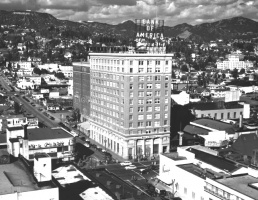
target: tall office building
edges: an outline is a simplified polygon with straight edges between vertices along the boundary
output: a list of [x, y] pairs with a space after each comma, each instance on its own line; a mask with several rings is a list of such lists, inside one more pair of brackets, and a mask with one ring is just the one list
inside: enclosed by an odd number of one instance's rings
[[73, 104], [74, 108], [78, 108], [80, 111], [81, 117], [81, 121], [85, 121], [89, 118], [90, 114], [90, 66], [89, 62], [74, 62], [73, 65]]
[[170, 106], [171, 86], [172, 54], [140, 54], [118, 53], [90, 53], [91, 96], [91, 111], [90, 118], [91, 130], [90, 137], [97, 142], [101, 144], [108, 150], [112, 151], [125, 158], [132, 158], [157, 155], [162, 152], [168, 152], [170, 139]]

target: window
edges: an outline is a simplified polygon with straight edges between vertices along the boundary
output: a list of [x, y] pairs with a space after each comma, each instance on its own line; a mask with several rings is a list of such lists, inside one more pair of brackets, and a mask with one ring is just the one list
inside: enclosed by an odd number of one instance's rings
[[133, 61], [130, 61], [130, 65], [133, 65]]
[[155, 76], [155, 81], [160, 81], [161, 80], [161, 76]]
[[159, 104], [160, 103], [160, 99], [155, 99], [155, 104]]
[[236, 118], [236, 112], [234, 112], [234, 118]]
[[168, 101], [168, 98], [165, 98], [165, 103], [168, 103], [169, 99]]
[[129, 109], [130, 114], [131, 113], [133, 112], [133, 108], [131, 106]]
[[146, 104], [152, 104], [152, 99], [146, 99]]
[[155, 83], [155, 87], [156, 89], [160, 89], [160, 83]]
[[143, 91], [139, 91], [138, 94], [139, 97], [144, 97], [144, 92]]
[[144, 104], [144, 99], [138, 99], [138, 104], [140, 105]]
[[146, 87], [148, 89], [152, 89], [152, 83], [148, 83]]
[[168, 118], [168, 113], [164, 113], [164, 118]]
[[165, 88], [168, 88], [168, 83], [165, 83]]
[[141, 73], [145, 72], [144, 71], [144, 68], [138, 68], [138, 72]]
[[130, 82], [133, 82], [133, 76], [130, 76]]
[[147, 127], [152, 126], [152, 122], [150, 121], [146, 121], [146, 125]]
[[139, 89], [144, 89], [144, 84], [142, 83], [141, 82], [138, 86]]
[[147, 91], [146, 94], [147, 97], [151, 97], [152, 95], [152, 91]]
[[130, 84], [129, 88], [132, 89], [133, 89], [133, 84]]
[[152, 119], [152, 114], [149, 114], [145, 117], [147, 117], [147, 119]]
[[184, 188], [184, 194], [187, 194], [187, 188]]
[[224, 117], [224, 113], [221, 113], [221, 119], [225, 118]]
[[138, 122], [138, 127], [143, 127], [144, 126], [143, 122]]
[[165, 76], [165, 81], [168, 81], [169, 80], [169, 76]]
[[138, 130], [138, 134], [142, 134], [144, 132], [142, 130]]
[[195, 194], [196, 193], [192, 192], [192, 199], [195, 199]]
[[133, 73], [133, 68], [130, 68], [130, 73]]
[[133, 127], [133, 123], [131, 121], [129, 124], [129, 128], [132, 128]]
[[160, 96], [160, 91], [155, 91], [155, 96]]
[[168, 120], [164, 120], [164, 125], [168, 125]]
[[133, 120], [133, 115], [129, 115], [129, 120]]
[[148, 67], [147, 70], [147, 72], [151, 73], [152, 72], [152, 68]]
[[168, 65], [168, 61], [166, 59], [165, 64]]
[[143, 65], [143, 61], [139, 61], [139, 65]]
[[166, 90], [165, 92], [165, 96], [168, 96], [168, 91]]
[[151, 106], [147, 106], [146, 109], [147, 112], [152, 112], [152, 107]]
[[138, 107], [138, 112], [144, 112], [144, 107]]
[[168, 111], [168, 106], [166, 106], [168, 105], [164, 106], [164, 110], [167, 111]]
[[147, 81], [152, 81], [153, 79], [153, 77], [151, 76], [147, 76]]
[[140, 81], [144, 81], [144, 77], [143, 76], [139, 76], [138, 80]]
[[160, 67], [156, 67], [155, 70], [155, 72], [160, 72]]
[[133, 105], [133, 99], [130, 99], [129, 102], [130, 105]]
[[156, 63], [155, 61], [156, 65], [160, 65], [160, 61], [156, 61]]
[[150, 134], [151, 132], [151, 130], [146, 130], [146, 134]]
[[214, 114], [214, 119], [217, 119], [217, 113]]
[[156, 119], [160, 119], [160, 114], [159, 113], [155, 113], [154, 118]]
[[140, 114], [142, 115], [138, 115], [138, 120], [143, 120], [144, 119], [144, 115]]
[[227, 115], [227, 119], [230, 119], [230, 112], [228, 112]]
[[160, 106], [155, 106], [154, 109], [156, 111], [160, 111]]
[[130, 92], [129, 95], [131, 97], [133, 97], [133, 92]]

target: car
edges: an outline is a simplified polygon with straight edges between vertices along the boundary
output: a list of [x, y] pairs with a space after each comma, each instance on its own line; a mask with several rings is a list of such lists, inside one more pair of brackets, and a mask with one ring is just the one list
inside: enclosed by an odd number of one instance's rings
[[55, 118], [51, 116], [50, 118], [51, 120], [55, 120]]
[[97, 145], [96, 150], [97, 150], [101, 152], [102, 152], [102, 148], [98, 146]]
[[146, 168], [144, 169], [140, 169], [140, 173], [143, 174], [150, 174], [148, 173], [152, 170], [150, 169]]
[[121, 166], [126, 166], [131, 165], [133, 164], [129, 161], [125, 161], [120, 163]]
[[138, 168], [134, 165], [127, 165], [129, 166], [125, 166], [126, 171], [127, 170], [131, 169], [135, 169]]

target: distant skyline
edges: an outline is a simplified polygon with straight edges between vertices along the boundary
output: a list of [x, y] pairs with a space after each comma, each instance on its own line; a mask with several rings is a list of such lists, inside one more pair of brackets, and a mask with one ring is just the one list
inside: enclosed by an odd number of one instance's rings
[[122, 23], [123, 21], [147, 18], [153, 19], [156, 18], [165, 20], [165, 26], [174, 26], [179, 24], [186, 23], [193, 25], [209, 22], [213, 22], [238, 16], [246, 17], [256, 21], [258, 21], [258, 0], [137, 0], [60, 0], [4, 0], [0, 2], [0, 10], [30, 10], [39, 12], [48, 13], [59, 19], [75, 21], [93, 21], [111, 24], [115, 24]]

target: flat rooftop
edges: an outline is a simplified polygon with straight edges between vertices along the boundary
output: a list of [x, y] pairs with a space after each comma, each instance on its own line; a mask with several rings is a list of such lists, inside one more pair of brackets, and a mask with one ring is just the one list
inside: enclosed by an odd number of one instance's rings
[[199, 178], [206, 179], [204, 178], [208, 177], [212, 179], [216, 177], [211, 173], [210, 173], [207, 171], [206, 171], [198, 166], [193, 164], [194, 163], [190, 163], [188, 164], [178, 165], [178, 167], [186, 171], [199, 177]]
[[27, 129], [28, 137], [29, 141], [41, 140], [54, 139], [69, 138], [73, 138], [73, 136], [68, 132], [61, 128], [53, 128], [55, 129], [47, 128], [36, 128], [32, 129]]
[[250, 197], [250, 198], [257, 199], [258, 195], [258, 179], [253, 177], [249, 175], [241, 175], [243, 176], [228, 177], [225, 179], [216, 179], [216, 181], [234, 190], [238, 191], [243, 194]]
[[184, 129], [182, 130], [185, 132], [192, 134], [205, 135], [209, 135], [207, 134], [212, 131], [209, 130], [201, 127], [199, 127], [192, 125], [186, 125]]
[[233, 172], [239, 168], [235, 163], [227, 160], [221, 157], [210, 154], [193, 148], [189, 148], [186, 150], [195, 154], [195, 158], [208, 164], [224, 171]]
[[113, 198], [109, 196], [106, 192], [99, 187], [94, 187], [96, 188], [90, 188], [86, 190], [82, 193], [81, 192], [80, 197], [84, 200], [90, 200], [88, 199], [95, 200], [113, 200]]
[[211, 119], [199, 119], [192, 122], [194, 122], [194, 123], [214, 129], [222, 131], [223, 130], [227, 132], [229, 134], [234, 134], [235, 132], [234, 127], [233, 129], [233, 125], [219, 121]]
[[186, 157], [178, 156], [179, 155], [175, 152], [171, 152], [173, 153], [165, 153], [161, 154], [171, 159], [176, 161], [179, 160], [186, 160]]
[[62, 166], [58, 168], [53, 171], [52, 170], [52, 175], [59, 183], [61, 185], [64, 187], [65, 187], [65, 185], [78, 182], [80, 181], [84, 181], [86, 180], [91, 181], [91, 179], [90, 179], [80, 171], [74, 166], [73, 165], [69, 165], [67, 166]]
[[0, 195], [8, 194], [18, 192], [24, 192], [42, 189], [52, 188], [54, 186], [48, 185], [50, 186], [39, 187], [35, 181], [34, 180], [32, 175], [23, 164], [22, 162], [18, 160], [13, 163], [9, 164], [4, 164], [0, 165]]

